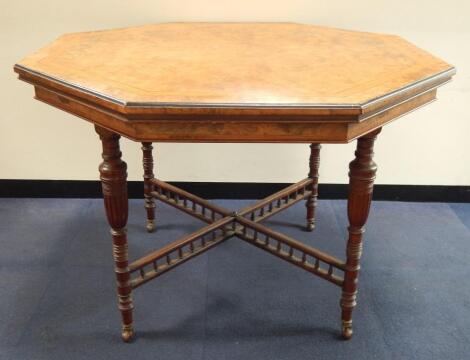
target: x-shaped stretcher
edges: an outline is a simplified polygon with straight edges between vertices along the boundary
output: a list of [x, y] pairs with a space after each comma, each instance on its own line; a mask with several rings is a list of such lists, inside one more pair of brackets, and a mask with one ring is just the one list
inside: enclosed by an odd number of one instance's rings
[[153, 198], [161, 201], [209, 224], [202, 228], [174, 242], [131, 263], [129, 268], [132, 275], [131, 286], [135, 288], [200, 254], [230, 238], [235, 236], [299, 267], [323, 278], [339, 286], [343, 285], [343, 276], [339, 273], [345, 271], [345, 263], [336, 258], [317, 249], [301, 243], [290, 237], [264, 226], [260, 222], [284, 210], [300, 201], [312, 197], [312, 184], [314, 180], [307, 178], [265, 198], [237, 212], [232, 212], [209, 202], [197, 196], [165, 182], [153, 178], [149, 179], [152, 189], [148, 194]]

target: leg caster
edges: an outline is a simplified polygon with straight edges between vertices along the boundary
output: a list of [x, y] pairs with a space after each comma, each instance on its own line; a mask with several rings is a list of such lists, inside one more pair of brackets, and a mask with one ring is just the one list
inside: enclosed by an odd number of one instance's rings
[[352, 324], [352, 320], [346, 321], [343, 320], [342, 323], [342, 337], [346, 340], [348, 340], [352, 338], [353, 333]]
[[315, 212], [317, 204], [318, 192], [318, 184], [319, 174], [318, 174], [320, 159], [320, 153], [321, 145], [314, 143], [310, 145], [311, 153], [310, 152], [309, 166], [310, 170], [308, 176], [310, 178], [314, 181], [311, 186], [312, 195], [308, 197], [306, 204], [307, 209], [306, 224], [306, 231], [313, 231], [315, 227]]
[[131, 325], [123, 325], [122, 327], [122, 331], [121, 335], [122, 339], [124, 342], [128, 342], [132, 341], [134, 334], [133, 326]]
[[314, 230], [315, 226], [314, 222], [310, 222], [312, 223], [307, 223], [306, 230], [310, 232]]
[[155, 229], [155, 220], [151, 219], [153, 220], [147, 219], [147, 223], [146, 226], [147, 232], [152, 233]]

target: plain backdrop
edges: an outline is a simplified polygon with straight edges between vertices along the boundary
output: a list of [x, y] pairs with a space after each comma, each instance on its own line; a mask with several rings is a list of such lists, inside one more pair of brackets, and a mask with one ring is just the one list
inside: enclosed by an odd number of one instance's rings
[[[377, 0], [342, 1], [338, 0], [241, 1], [203, 0], [199, 1], [151, 0], [118, 1], [100, 0], [62, 1], [57, 0], [15, 1], [0, 0], [0, 37], [2, 48], [0, 52], [0, 98], [2, 102], [0, 116], [0, 179], [97, 179], [100, 159], [100, 144], [91, 124], [34, 100], [32, 87], [16, 79], [13, 67], [15, 62], [64, 33], [174, 21], [286, 21], [316, 24], [349, 29], [398, 34], [457, 67], [455, 80], [438, 91], [439, 100], [385, 127], [376, 146], [376, 160], [379, 166], [377, 184], [421, 184], [470, 185], [470, 153], [469, 149], [470, 123], [468, 108], [470, 104], [470, 0], [433, 1], [415, 0], [406, 2]], [[257, 182], [293, 182], [305, 177], [307, 173], [308, 145], [222, 144], [155, 144], [156, 173], [162, 180], [184, 181]], [[347, 183], [347, 164], [352, 159], [354, 144], [342, 145], [325, 145], [322, 150], [320, 181], [324, 183]], [[124, 139], [122, 143], [124, 158], [128, 164], [130, 180], [142, 179], [140, 144]]]

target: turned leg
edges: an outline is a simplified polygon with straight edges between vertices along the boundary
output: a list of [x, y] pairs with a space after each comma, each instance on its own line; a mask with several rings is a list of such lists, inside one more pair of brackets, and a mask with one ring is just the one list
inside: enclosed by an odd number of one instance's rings
[[310, 171], [309, 172], [308, 177], [313, 180], [312, 186], [311, 184], [312, 195], [307, 198], [306, 206], [307, 208], [307, 214], [306, 218], [307, 222], [306, 227], [307, 231], [312, 231], [315, 227], [315, 210], [317, 205], [318, 191], [318, 183], [319, 175], [318, 173], [320, 161], [320, 153], [321, 145], [314, 143], [310, 145], [311, 153], [310, 152], [309, 167]]
[[96, 131], [99, 135], [102, 142], [102, 146], [103, 150], [102, 155], [103, 161], [99, 167], [101, 181], [105, 208], [108, 221], [111, 228], [111, 233], [113, 240], [113, 253], [115, 265], [115, 271], [117, 282], [118, 303], [122, 318], [122, 339], [127, 342], [133, 337], [132, 315], [133, 305], [131, 293], [130, 276], [128, 265], [128, 249], [126, 227], [128, 216], [127, 173], [127, 166], [125, 162], [121, 160], [121, 154], [119, 146], [119, 142], [120, 136], [105, 129], [95, 126]]
[[342, 334], [345, 339], [350, 339], [353, 333], [352, 324], [352, 311], [356, 305], [357, 285], [362, 247], [362, 239], [364, 231], [364, 226], [368, 217], [372, 196], [374, 181], [377, 167], [373, 160], [373, 146], [376, 138], [381, 129], [378, 129], [358, 139], [355, 155], [355, 159], [349, 164], [349, 189], [348, 202], [349, 234], [346, 253], [347, 258], [346, 263], [346, 268], [340, 304], [342, 309]]
[[146, 228], [148, 232], [153, 232], [155, 228], [155, 203], [151, 193], [153, 190], [153, 185], [151, 181], [154, 177], [153, 170], [153, 158], [152, 153], [153, 147], [151, 142], [142, 142], [143, 160], [144, 176], [144, 189], [145, 207], [147, 214], [147, 221]]

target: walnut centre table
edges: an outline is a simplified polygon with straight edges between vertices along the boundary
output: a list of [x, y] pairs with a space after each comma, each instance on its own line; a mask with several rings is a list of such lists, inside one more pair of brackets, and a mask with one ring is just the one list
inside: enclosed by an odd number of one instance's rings
[[[371, 202], [376, 166], [372, 158], [374, 141], [384, 125], [413, 110], [434, 100], [437, 87], [449, 81], [456, 71], [453, 67], [397, 36], [342, 30], [317, 26], [287, 23], [168, 23], [112, 30], [67, 34], [17, 63], [14, 68], [20, 79], [34, 85], [35, 98], [93, 123], [102, 143], [102, 162], [99, 168], [107, 217], [111, 228], [119, 309], [122, 317], [122, 339], [128, 342], [134, 335], [132, 290], [232, 237], [237, 237], [334, 284], [341, 288], [342, 335], [348, 340], [352, 335], [352, 312], [356, 305], [357, 285], [364, 229]], [[232, 212], [155, 178], [153, 172], [152, 142], [309, 143], [311, 150], [308, 177], [238, 212]], [[314, 230], [318, 188], [318, 173], [321, 143], [346, 143], [357, 139], [355, 158], [349, 165], [348, 230], [345, 260], [341, 260], [262, 225], [262, 221], [302, 200], [306, 200], [306, 228]], [[154, 231], [155, 199], [164, 202], [205, 222], [207, 226], [139, 259], [129, 262], [127, 233], [128, 205], [126, 163], [122, 160], [119, 145], [120, 135], [143, 144], [144, 192], [148, 232]]]

